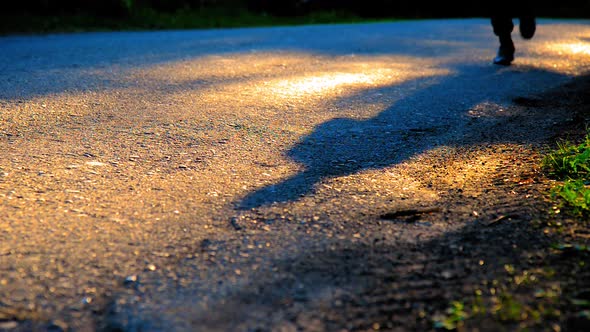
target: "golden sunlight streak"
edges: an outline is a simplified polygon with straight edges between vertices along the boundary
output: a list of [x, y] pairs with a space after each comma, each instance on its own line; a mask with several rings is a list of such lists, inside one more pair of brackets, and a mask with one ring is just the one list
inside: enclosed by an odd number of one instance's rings
[[[210, 105], [221, 101], [241, 108], [241, 112], [251, 112], [251, 116], [269, 115], [260, 111], [264, 106], [273, 111], [280, 107], [282, 112], [292, 108], [311, 107], [318, 102], [325, 102], [352, 95], [366, 89], [375, 89], [397, 85], [420, 78], [448, 75], [452, 72], [447, 68], [441, 68], [439, 63], [414, 58], [390, 56], [386, 57], [362, 57], [318, 58], [303, 65], [294, 60], [285, 66], [280, 66], [270, 74], [262, 72], [252, 75], [245, 75], [238, 80], [216, 84], [204, 84], [193, 90], [199, 97], [192, 96], [188, 102], [193, 104]], [[255, 64], [259, 67], [269, 68], [283, 62], [273, 60], [273, 58], [283, 58], [283, 54], [268, 55], [269, 65], [259, 59]], [[178, 93], [171, 96], [176, 104], [187, 95]], [[251, 62], [243, 61], [242, 66], [253, 67]]]
[[300, 99], [304, 98], [306, 100], [317, 98], [332, 98], [338, 96], [342, 96], [353, 93], [356, 89], [381, 87], [394, 84], [398, 84], [413, 79], [426, 76], [445, 75], [449, 74], [448, 70], [429, 68], [417, 73], [409, 69], [407, 64], [386, 64], [378, 63], [368, 63], [354, 64], [344, 70], [343, 69], [327, 72], [318, 72], [311, 75], [297, 76], [268, 81], [258, 88], [259, 92], [267, 94], [273, 98]]
[[332, 92], [336, 92], [338, 88], [359, 85], [372, 85], [391, 77], [392, 73], [384, 70], [379, 70], [371, 73], [324, 73], [316, 76], [299, 78], [281, 81], [272, 87], [272, 91], [280, 95], [297, 97], [298, 96], [325, 94]]
[[547, 46], [548, 49], [559, 54], [578, 55], [590, 56], [590, 43], [586, 42], [578, 41], [579, 42], [565, 43], [554, 43]]

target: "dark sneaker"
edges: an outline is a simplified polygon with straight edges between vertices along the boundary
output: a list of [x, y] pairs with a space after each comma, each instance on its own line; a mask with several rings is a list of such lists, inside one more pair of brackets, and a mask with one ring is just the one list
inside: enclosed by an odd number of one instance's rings
[[534, 36], [536, 29], [536, 21], [534, 17], [528, 16], [524, 16], [526, 17], [520, 17], [519, 20], [519, 28], [521, 36], [525, 39], [530, 39]]
[[497, 65], [509, 66], [514, 59], [514, 52], [515, 52], [514, 48], [510, 48], [500, 47], [497, 56], [493, 59], [493, 63]]

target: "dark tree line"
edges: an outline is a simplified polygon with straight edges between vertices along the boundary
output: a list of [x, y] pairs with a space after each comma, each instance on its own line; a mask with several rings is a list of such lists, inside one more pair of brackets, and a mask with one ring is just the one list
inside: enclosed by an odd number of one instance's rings
[[[454, 17], [487, 16], [485, 5], [498, 5], [496, 1], [478, 2], [419, 0], [406, 1], [386, 0], [84, 0], [9, 0], [0, 6], [6, 12], [15, 12], [53, 15], [58, 14], [84, 13], [111, 16], [127, 16], [142, 8], [149, 8], [157, 11], [172, 12], [185, 9], [192, 10], [198, 10], [207, 7], [236, 8], [242, 8], [257, 12], [264, 12], [275, 15], [288, 16], [303, 15], [313, 11], [326, 10], [338, 10], [347, 11], [360, 16], [369, 17]], [[541, 0], [532, 2], [539, 16], [590, 17], [590, 0], [563, 0], [557, 1]]]

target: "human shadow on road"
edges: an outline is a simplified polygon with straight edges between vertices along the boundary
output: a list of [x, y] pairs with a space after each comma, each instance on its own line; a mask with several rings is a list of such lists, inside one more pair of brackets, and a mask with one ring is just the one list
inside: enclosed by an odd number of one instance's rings
[[[472, 145], [481, 139], [478, 126], [472, 126], [474, 118], [468, 112], [475, 108], [482, 108], [484, 112], [492, 112], [509, 105], [516, 96], [530, 94], [532, 86], [537, 92], [540, 87], [548, 87], [567, 80], [567, 76], [553, 72], [522, 66], [516, 66], [506, 69], [481, 64], [468, 66], [457, 65], [451, 66], [451, 74], [443, 77], [429, 77], [410, 81], [400, 85], [377, 89], [373, 92], [382, 95], [401, 92], [402, 97], [391, 106], [374, 117], [364, 120], [337, 118], [318, 125], [311, 134], [303, 138], [285, 154], [304, 166], [304, 170], [278, 183], [267, 186], [250, 193], [236, 205], [241, 209], [255, 208], [273, 203], [293, 201], [312, 192], [315, 185], [324, 179], [348, 175], [370, 169], [379, 169], [394, 165], [415, 155], [441, 145], [462, 145], [468, 139]], [[527, 133], [525, 129], [520, 137], [504, 137], [505, 142], [527, 143]], [[371, 94], [365, 90], [361, 94]]]

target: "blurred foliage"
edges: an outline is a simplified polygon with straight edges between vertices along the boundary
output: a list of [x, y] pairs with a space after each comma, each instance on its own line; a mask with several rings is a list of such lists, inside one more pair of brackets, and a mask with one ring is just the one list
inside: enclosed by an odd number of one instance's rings
[[257, 12], [266, 12], [270, 14], [286, 16], [292, 16], [308, 14], [313, 11], [348, 11], [361, 16], [380, 17], [386, 16], [421, 17], [447, 17], [484, 16], [491, 7], [511, 11], [520, 4], [535, 9], [540, 16], [585, 16], [590, 17], [590, 0], [561, 0], [558, 4], [554, 1], [542, 0], [535, 1], [517, 0], [512, 1], [498, 0], [488, 3], [470, 2], [422, 0], [406, 1], [384, 0], [209, 0], [87, 0], [83, 1], [73, 0], [21, 0], [19, 1], [6, 1], [0, 5], [4, 12], [24, 12], [41, 14], [74, 13], [89, 13], [110, 16], [122, 16], [129, 15], [140, 8], [150, 8], [156, 11], [171, 12], [183, 10], [210, 8], [242, 8]]
[[[84, 0], [26, 0], [12, 1], [8, 0], [0, 4], [0, 33], [27, 32], [44, 32], [137, 29], [172, 29], [253, 26], [353, 22], [370, 19], [465, 17], [487, 17], [492, 10], [505, 7], [509, 11], [514, 12], [526, 0], [499, 0], [487, 3], [475, 2], [446, 2], [430, 0], [399, 1], [391, 0]], [[590, 0], [562, 0], [557, 4], [546, 0], [536, 1], [529, 0], [539, 16], [560, 17], [590, 17]]]
[[104, 16], [85, 13], [63, 14], [55, 14], [51, 15], [30, 13], [24, 14], [0, 15], [0, 34], [23, 33], [44, 33], [98, 31], [145, 30], [230, 28], [241, 27], [291, 25], [333, 23], [343, 23], [366, 22], [367, 19], [356, 16], [348, 12], [330, 11], [319, 11], [296, 17], [279, 17], [262, 13], [256, 13], [240, 7], [226, 8], [207, 7], [197, 10], [188, 8], [169, 12], [147, 8], [136, 8], [124, 17], [116, 16]]

